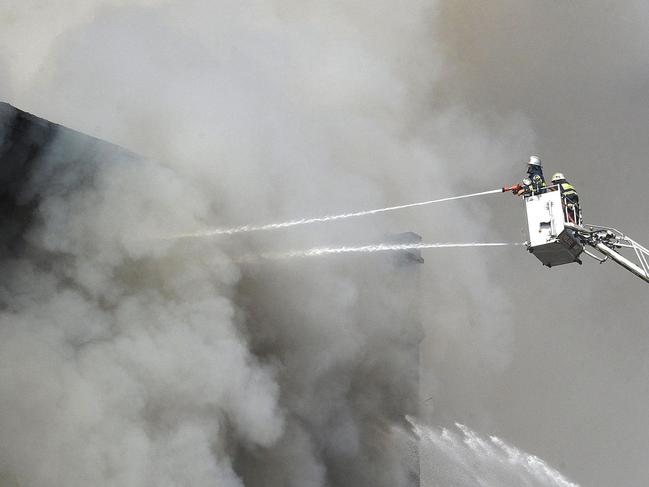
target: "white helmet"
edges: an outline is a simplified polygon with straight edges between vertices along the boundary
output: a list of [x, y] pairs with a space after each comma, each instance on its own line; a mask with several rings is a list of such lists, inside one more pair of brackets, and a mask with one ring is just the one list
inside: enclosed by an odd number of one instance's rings
[[542, 167], [542, 165], [540, 157], [533, 155], [534, 156], [530, 156], [530, 161], [529, 159], [528, 165], [530, 165]]
[[552, 177], [551, 181], [554, 183], [561, 181], [563, 181], [566, 179], [563, 173], [557, 172]]

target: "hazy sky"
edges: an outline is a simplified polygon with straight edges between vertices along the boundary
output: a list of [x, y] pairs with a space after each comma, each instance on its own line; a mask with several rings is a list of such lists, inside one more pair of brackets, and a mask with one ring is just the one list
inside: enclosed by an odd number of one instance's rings
[[[616, 226], [644, 244], [649, 241], [646, 212], [649, 205], [647, 190], [649, 142], [645, 134], [649, 113], [647, 28], [649, 11], [645, 2], [576, 1], [564, 2], [509, 1], [477, 2], [461, 0], [443, 3], [437, 23], [442, 32], [443, 46], [451, 65], [445, 84], [452, 104], [461, 103], [469, 113], [497, 126], [500, 117], [519, 112], [529, 122], [537, 141], [531, 151], [542, 155], [547, 174], [563, 171], [580, 192], [586, 222]], [[591, 261], [548, 271], [524, 252], [511, 252], [504, 260], [501, 255], [485, 255], [491, 262], [492, 276], [500, 282], [513, 303], [516, 320], [512, 361], [505, 373], [494, 382], [487, 406], [472, 400], [472, 392], [461, 387], [447, 408], [454, 412], [458, 403], [469, 404], [463, 415], [467, 422], [489, 410], [493, 423], [490, 430], [537, 454], [585, 486], [643, 485], [649, 477], [649, 468], [642, 458], [649, 433], [647, 373], [649, 369], [646, 284], [611, 263], [600, 266]], [[520, 207], [512, 202], [498, 218], [497, 226], [513, 233], [520, 227]], [[461, 363], [455, 363], [454, 385], [462, 382]], [[491, 182], [495, 174], [482, 175]]]
[[[251, 486], [264, 479], [273, 485], [343, 485], [344, 459], [354, 456], [367, 417], [387, 415], [379, 391], [392, 390], [402, 378], [405, 336], [411, 331], [397, 315], [411, 304], [419, 310], [424, 330], [421, 378], [422, 420], [437, 428], [459, 422], [483, 435], [494, 434], [538, 456], [583, 486], [644, 485], [649, 474], [644, 452], [649, 435], [647, 285], [612, 263], [546, 269], [522, 249], [434, 250], [424, 253], [418, 303], [412, 303], [412, 290], [382, 287], [387, 275], [362, 257], [242, 271], [229, 256], [233, 243], [177, 248], [159, 243], [144, 249], [131, 236], [228, 224], [236, 225], [378, 207], [496, 188], [520, 180], [530, 153], [541, 155], [547, 176], [562, 170], [580, 193], [586, 222], [616, 226], [644, 244], [649, 242], [647, 176], [649, 104], [649, 8], [641, 1], [414, 0], [398, 7], [391, 2], [201, 1], [184, 2], [67, 0], [55, 6], [41, 0], [0, 5], [0, 98], [55, 121], [123, 145], [152, 158], [144, 167], [107, 169], [92, 190], [49, 194], [40, 211], [45, 223], [29, 239], [38, 249], [72, 256], [72, 260], [46, 272], [30, 261], [13, 263], [0, 297], [16, 301], [14, 312], [0, 315], [5, 340], [6, 404], [30, 405], [37, 391], [40, 406], [0, 416], [1, 424], [48, 425], [52, 442], [32, 448], [41, 428], [12, 429], [0, 446], [1, 462], [38, 486], [54, 471], [66, 485], [87, 485], [88, 480], [125, 485], [171, 482], [183, 462], [196, 466], [182, 478], [196, 485], [240, 485], [236, 449], [246, 450]], [[507, 194], [481, 199], [255, 239], [234, 245], [291, 248], [323, 243], [368, 243], [389, 232], [413, 230], [429, 241], [524, 241], [523, 203]], [[80, 357], [69, 351], [80, 338], [98, 342]], [[393, 466], [382, 481], [396, 486], [402, 472]], [[77, 476], [71, 468], [82, 454], [88, 468]], [[210, 370], [209, 381], [193, 374], [195, 369]], [[135, 260], [138, 272], [121, 274]], [[87, 437], [99, 447], [85, 450]]]

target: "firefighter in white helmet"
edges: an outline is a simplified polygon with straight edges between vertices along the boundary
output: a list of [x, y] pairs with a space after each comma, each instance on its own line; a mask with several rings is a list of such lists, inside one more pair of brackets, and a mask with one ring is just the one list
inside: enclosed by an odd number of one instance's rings
[[557, 172], [552, 177], [552, 183], [551, 190], [560, 190], [566, 218], [566, 221], [577, 224], [581, 224], [581, 212], [579, 204], [579, 195], [575, 189], [566, 179], [563, 173]]
[[516, 194], [520, 196], [527, 196], [542, 193], [546, 191], [546, 185], [543, 173], [541, 160], [537, 155], [530, 156], [527, 166], [527, 171], [528, 177], [524, 178]]

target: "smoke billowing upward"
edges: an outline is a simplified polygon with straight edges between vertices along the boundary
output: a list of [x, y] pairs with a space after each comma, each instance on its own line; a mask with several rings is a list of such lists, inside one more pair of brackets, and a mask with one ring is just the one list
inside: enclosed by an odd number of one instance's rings
[[[0, 469], [23, 485], [142, 485], [409, 486], [418, 473], [391, 437], [392, 426], [418, 410], [418, 271], [409, 266], [400, 270], [386, 257], [237, 267], [231, 256], [246, 248], [288, 248], [376, 241], [387, 233], [435, 227], [414, 213], [403, 220], [384, 216], [326, 228], [312, 228], [269, 236], [178, 242], [151, 238], [204, 228], [234, 226], [253, 221], [274, 221], [429, 199], [431, 195], [452, 194], [463, 170], [443, 179], [438, 154], [474, 136], [471, 122], [457, 130], [427, 113], [426, 103], [441, 66], [431, 32], [433, 5], [422, 0], [396, 12], [388, 1], [353, 5], [276, 2], [83, 2], [69, 1], [70, 16], [50, 6], [51, 23], [31, 12], [38, 2], [12, 7], [4, 33], [8, 69], [2, 97], [38, 114], [121, 145], [145, 156], [89, 148], [71, 158], [66, 134], [54, 134], [34, 166], [22, 175], [12, 203], [28, 212], [2, 263]], [[476, 144], [507, 166], [516, 156], [506, 156], [515, 132], [506, 127], [498, 143], [484, 138]], [[477, 355], [498, 371], [507, 356], [488, 347]], [[459, 206], [444, 220], [469, 228], [472, 218]], [[476, 261], [470, 275], [485, 280], [485, 268]], [[479, 231], [468, 231], [467, 239], [484, 237]], [[469, 152], [458, 151], [454, 159], [463, 161]], [[463, 193], [485, 189], [479, 182]], [[8, 114], [3, 121], [8, 128], [15, 122]], [[501, 340], [489, 332], [480, 340]]]
[[[393, 232], [416, 231], [428, 242], [519, 241], [520, 218], [509, 198], [487, 205], [469, 201], [262, 234], [176, 242], [153, 237], [266, 222], [290, 221], [481, 191], [516, 181], [523, 157], [539, 150], [547, 165], [565, 171], [588, 203], [584, 215], [632, 230], [645, 216], [633, 206], [645, 191], [642, 178], [633, 177], [648, 147], [638, 128], [647, 124], [644, 29], [638, 28], [647, 11], [639, 1], [623, 4], [500, 0], [492, 2], [414, 0], [398, 8], [387, 0], [353, 2], [239, 1], [66, 0], [55, 5], [27, 0], [3, 8], [0, 24], [0, 98], [39, 115], [128, 148], [142, 157], [107, 146], [75, 145], [73, 133], [45, 133], [47, 149], [23, 172], [1, 167], [3, 227], [0, 252], [0, 470], [24, 485], [406, 486], [414, 468], [405, 461], [393, 431], [406, 414], [418, 411], [416, 345], [425, 331], [423, 390], [426, 416], [441, 421], [458, 421], [511, 438], [555, 463], [563, 462], [583, 485], [620, 483], [614, 461], [624, 461], [629, 486], [646, 477], [631, 453], [621, 460], [599, 446], [617, 425], [582, 429], [574, 418], [583, 414], [591, 424], [617, 411], [597, 400], [617, 374], [600, 365], [610, 343], [633, 343], [636, 359], [643, 353], [628, 331], [607, 331], [623, 309], [626, 322], [643, 324], [644, 314], [630, 310], [636, 291], [626, 285], [598, 287], [603, 270], [553, 270], [566, 284], [548, 289], [549, 277], [510, 249], [425, 255], [426, 266], [400, 269], [380, 255], [275, 262], [241, 267], [234, 256], [251, 252], [370, 244]], [[543, 323], [518, 318], [547, 307], [529, 296], [564, 302], [566, 288], [577, 290], [569, 301], [586, 310], [590, 293], [605, 297], [596, 308]], [[630, 189], [607, 205], [594, 189], [604, 180], [618, 190], [625, 173]], [[617, 386], [621, 395], [642, 391], [641, 376], [613, 353], [634, 387]], [[619, 430], [629, 454], [643, 444], [643, 434], [624, 424]], [[3, 114], [0, 136], [6, 143], [11, 115]], [[591, 454], [606, 468], [589, 470]], [[581, 357], [592, 369], [570, 361]], [[561, 409], [570, 398], [577, 406]]]

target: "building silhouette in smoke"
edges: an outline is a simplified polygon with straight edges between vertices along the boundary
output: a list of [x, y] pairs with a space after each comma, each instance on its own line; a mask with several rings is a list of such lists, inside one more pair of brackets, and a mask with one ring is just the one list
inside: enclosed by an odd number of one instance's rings
[[[419, 408], [419, 346], [422, 336], [418, 305], [419, 285], [418, 263], [424, 262], [418, 250], [362, 258], [347, 256], [341, 259], [354, 259], [354, 266], [360, 267], [357, 276], [368, 283], [381, 282], [380, 291], [388, 301], [391, 295], [408, 296], [384, 306], [376, 306], [375, 286], [360, 286], [359, 305], [374, 309], [373, 314], [362, 319], [379, 323], [399, 323], [400, 334], [390, 343], [382, 343], [375, 356], [360, 364], [354, 379], [360, 383], [351, 388], [357, 396], [351, 399], [358, 409], [369, 416], [360, 423], [358, 452], [345, 458], [321, 452], [326, 469], [328, 482], [337, 487], [368, 485], [376, 487], [394, 487], [396, 480], [380, 468], [399, 464], [399, 486], [414, 487], [420, 485], [418, 449], [405, 420], [406, 415], [416, 416]], [[118, 146], [32, 115], [5, 103], [0, 104], [0, 260], [27, 255], [46, 266], [48, 259], [59, 258], [30, 247], [29, 230], [40, 224], [39, 204], [47, 198], [67, 195], [81, 188], [91, 188], [96, 184], [97, 169], [103, 164], [138, 164], [140, 157]], [[243, 448], [234, 448], [235, 469], [248, 486], [263, 485], [266, 479], [250, 472], [264, 471], [258, 467], [259, 457]], [[422, 240], [418, 235], [409, 232], [389, 238], [393, 243], [413, 243]], [[399, 374], [381, 374], [380, 369], [394, 367], [394, 363], [400, 363]], [[368, 409], [363, 406], [364, 401], [379, 402]], [[7, 482], [0, 474], [0, 486]]]
[[0, 221], [3, 229], [0, 238], [0, 252], [21, 252], [25, 230], [38, 218], [37, 208], [40, 201], [47, 196], [66, 193], [85, 185], [92, 186], [97, 166], [102, 160], [136, 161], [138, 156], [118, 146], [51, 122], [20, 110], [6, 103], [0, 103]]

